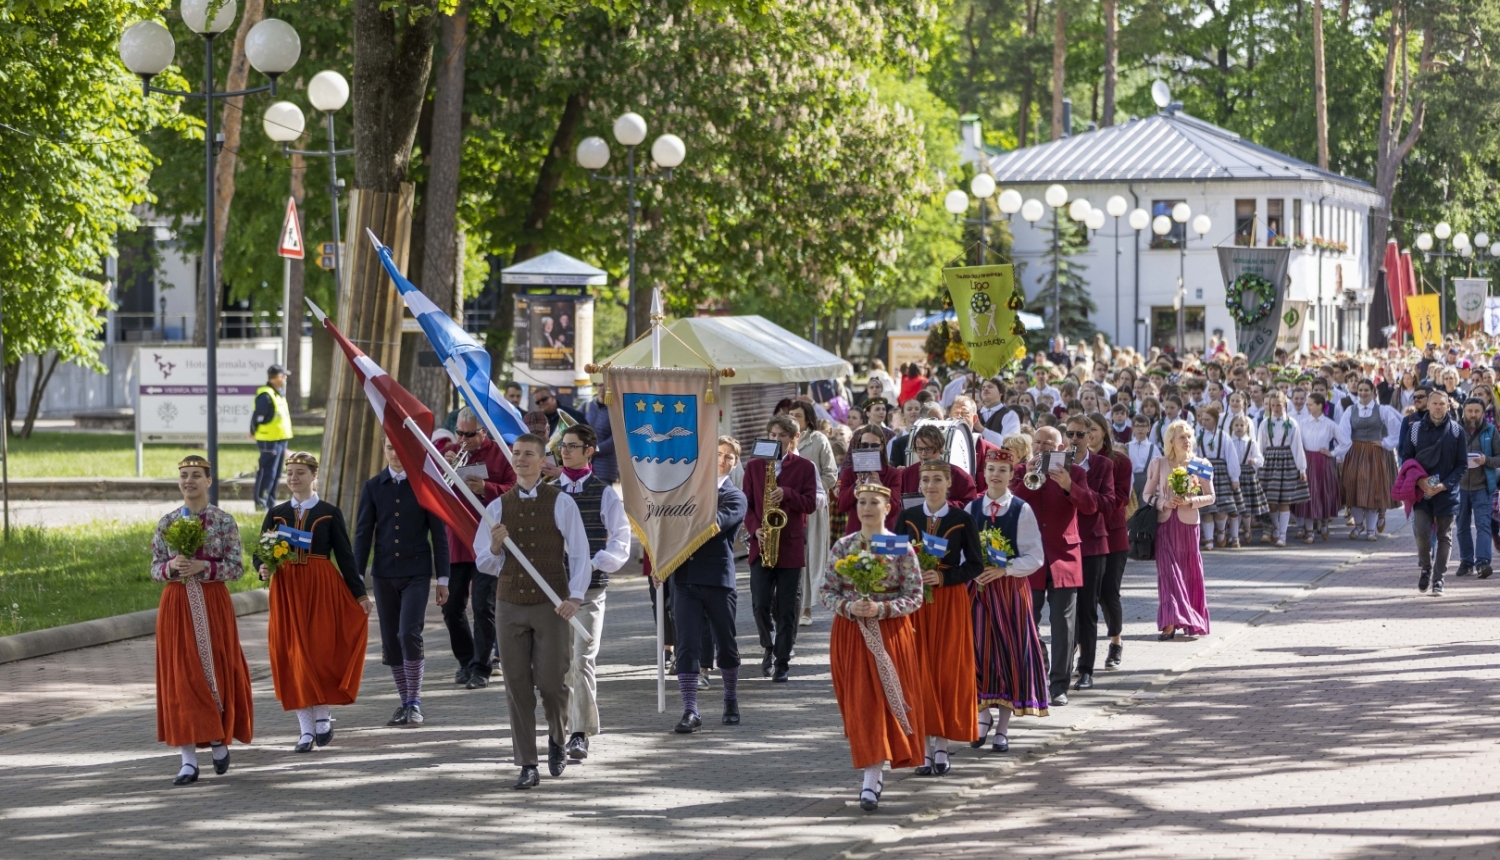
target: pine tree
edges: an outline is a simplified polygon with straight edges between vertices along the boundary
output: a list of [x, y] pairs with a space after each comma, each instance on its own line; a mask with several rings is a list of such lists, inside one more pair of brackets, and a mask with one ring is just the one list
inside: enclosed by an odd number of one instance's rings
[[[1073, 259], [1087, 244], [1086, 227], [1063, 214], [1063, 210], [1053, 210], [1053, 217], [1061, 219], [1055, 232], [1049, 226], [1047, 252], [1038, 264], [1038, 276], [1034, 282], [1037, 288], [1027, 305], [1027, 311], [1044, 316], [1047, 323], [1045, 330], [1028, 332], [1028, 349], [1035, 351], [1044, 346], [1054, 329], [1056, 308], [1054, 281], [1061, 286], [1061, 334], [1071, 342], [1092, 337], [1097, 329], [1088, 316], [1098, 309], [1086, 291], [1088, 284], [1082, 273], [1087, 269]], [[1057, 262], [1055, 277], [1053, 268], [1054, 258]]]

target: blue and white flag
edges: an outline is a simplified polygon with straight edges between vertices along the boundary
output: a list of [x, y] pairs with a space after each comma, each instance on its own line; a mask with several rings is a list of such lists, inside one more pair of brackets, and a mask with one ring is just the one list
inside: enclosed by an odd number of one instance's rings
[[1204, 461], [1194, 459], [1189, 461], [1185, 468], [1187, 472], [1191, 475], [1210, 482], [1215, 474], [1212, 465]]
[[941, 558], [948, 552], [949, 540], [935, 535], [925, 534], [922, 537], [923, 546], [926, 552], [933, 556]]
[[871, 548], [876, 555], [887, 556], [907, 556], [910, 551], [910, 539], [904, 535], [888, 534], [877, 534], [870, 537]]
[[378, 253], [383, 266], [395, 284], [403, 300], [422, 328], [439, 359], [471, 408], [476, 412], [485, 428], [491, 435], [501, 437], [508, 445], [527, 430], [521, 413], [504, 397], [491, 380], [491, 359], [485, 348], [429, 299], [398, 271], [390, 252], [367, 228], [368, 234]]
[[311, 550], [313, 533], [294, 528], [286, 525], [278, 525], [276, 531], [279, 535], [283, 536], [292, 547], [304, 550]]
[[1005, 551], [991, 546], [987, 548], [987, 554], [992, 565], [997, 567], [1004, 568], [1008, 567], [1008, 557]]

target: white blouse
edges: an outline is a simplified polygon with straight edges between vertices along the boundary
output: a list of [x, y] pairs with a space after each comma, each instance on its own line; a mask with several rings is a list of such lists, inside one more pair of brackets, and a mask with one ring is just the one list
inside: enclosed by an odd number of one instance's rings
[[1327, 453], [1336, 448], [1337, 426], [1331, 419], [1319, 415], [1304, 421], [1300, 425], [1302, 447], [1305, 451]]
[[1253, 435], [1231, 437], [1230, 443], [1234, 448], [1236, 461], [1240, 462], [1242, 471], [1245, 465], [1258, 469], [1264, 467], [1264, 458], [1259, 444]]
[[1238, 483], [1240, 479], [1240, 461], [1235, 455], [1238, 451], [1229, 446], [1233, 439], [1220, 428], [1209, 434], [1200, 427], [1197, 433], [1195, 443], [1195, 451], [1198, 456], [1206, 460], [1222, 458], [1226, 461], [1226, 466], [1231, 482]]
[[1298, 473], [1306, 473], [1307, 464], [1306, 456], [1302, 442], [1300, 425], [1290, 417], [1275, 418], [1268, 413], [1258, 431], [1256, 440], [1263, 454], [1273, 448], [1289, 447]]
[[1385, 431], [1381, 444], [1385, 450], [1393, 451], [1397, 449], [1402, 418], [1396, 410], [1372, 400], [1369, 404], [1356, 404], [1343, 412], [1336, 426], [1337, 445], [1336, 456], [1341, 461], [1353, 446], [1351, 424], [1353, 417], [1368, 418], [1377, 409]]

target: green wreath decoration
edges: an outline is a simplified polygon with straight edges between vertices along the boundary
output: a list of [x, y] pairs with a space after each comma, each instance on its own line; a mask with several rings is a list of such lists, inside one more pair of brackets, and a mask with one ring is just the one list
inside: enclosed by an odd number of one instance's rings
[[[1255, 324], [1269, 314], [1275, 305], [1276, 293], [1274, 285], [1261, 275], [1246, 272], [1239, 275], [1227, 288], [1227, 303], [1230, 314], [1237, 324], [1244, 326]], [[1247, 312], [1243, 299], [1247, 292], [1257, 299], [1257, 304], [1253, 310]]]
[[989, 311], [992, 306], [992, 302], [989, 296], [985, 293], [976, 292], [971, 297], [971, 311], [976, 314], [983, 314]]

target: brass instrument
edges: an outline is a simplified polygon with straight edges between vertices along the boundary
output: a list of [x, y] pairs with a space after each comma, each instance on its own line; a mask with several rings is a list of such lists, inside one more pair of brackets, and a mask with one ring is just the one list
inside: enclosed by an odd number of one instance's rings
[[[472, 455], [471, 451], [461, 445], [450, 463], [456, 474], [456, 470], [467, 465]], [[444, 479], [450, 486], [456, 486], [454, 478], [445, 474]]]
[[1046, 480], [1046, 475], [1041, 471], [1041, 467], [1046, 458], [1040, 455], [1033, 460], [1035, 466], [1033, 469], [1033, 464], [1028, 464], [1028, 470], [1023, 479], [1023, 483], [1025, 487], [1033, 491], [1041, 490]]
[[763, 511], [761, 525], [757, 532], [760, 548], [760, 560], [763, 567], [776, 567], [779, 555], [779, 538], [781, 530], [786, 526], [788, 521], [787, 514], [772, 502], [771, 495], [777, 489], [777, 485], [774, 462], [768, 460], [766, 464], [766, 474], [763, 501]]

